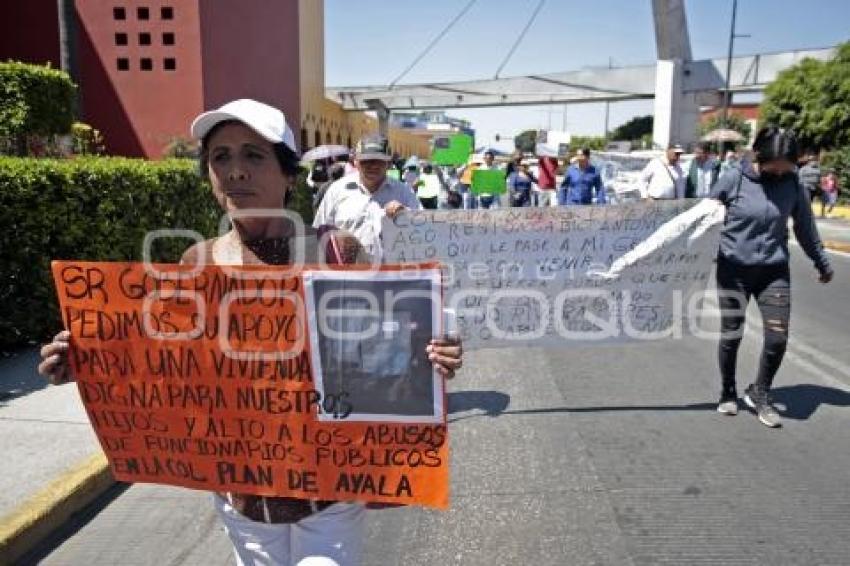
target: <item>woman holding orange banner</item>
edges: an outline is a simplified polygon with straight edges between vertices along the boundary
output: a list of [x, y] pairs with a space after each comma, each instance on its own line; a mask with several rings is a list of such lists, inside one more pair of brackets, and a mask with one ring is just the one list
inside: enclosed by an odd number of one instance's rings
[[[273, 214], [285, 209], [294, 186], [298, 168], [298, 157], [292, 130], [279, 110], [252, 100], [238, 100], [196, 117], [191, 129], [193, 137], [201, 142], [201, 172], [209, 180], [216, 199], [232, 220], [233, 228], [223, 236], [194, 245], [184, 253], [182, 261], [188, 264], [203, 262], [221, 265], [285, 265], [290, 263], [294, 245], [305, 245], [306, 260], [312, 263], [321, 260], [314, 233], [296, 244], [292, 226], [285, 214]], [[214, 494], [216, 509], [232, 542], [238, 564], [307, 564], [312, 563], [350, 565], [359, 564], [362, 548], [365, 508], [364, 504], [230, 493]], [[62, 330], [49, 345], [42, 347], [39, 372], [56, 385], [74, 380], [67, 359], [71, 333]], [[461, 366], [462, 347], [459, 341], [432, 340], [427, 347], [428, 358], [440, 374], [450, 379]], [[342, 249], [342, 256], [351, 259], [357, 256], [358, 242], [351, 237], [335, 236], [336, 250]], [[239, 211], [252, 211], [253, 216], [239, 215]], [[257, 215], [258, 210], [271, 213]]]

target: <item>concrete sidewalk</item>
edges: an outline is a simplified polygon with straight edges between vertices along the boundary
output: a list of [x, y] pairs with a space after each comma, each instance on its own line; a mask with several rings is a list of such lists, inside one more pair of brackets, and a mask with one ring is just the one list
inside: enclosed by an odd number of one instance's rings
[[[845, 216], [834, 214], [827, 218], [817, 218], [816, 221], [821, 238], [828, 249], [841, 252], [850, 253], [850, 210]], [[838, 208], [834, 211], [838, 213]], [[840, 212], [844, 214], [845, 210]]]
[[[850, 206], [844, 205], [836, 205], [833, 210], [828, 216], [828, 218], [835, 219], [846, 220], [850, 221]], [[820, 214], [821, 207], [819, 202], [817, 200], [813, 205], [813, 210], [816, 215]]]
[[0, 360], [0, 451], [3, 455], [3, 472], [0, 476], [0, 564], [11, 563], [115, 483], [108, 470], [106, 461], [84, 411], [76, 386], [48, 387], [46, 381], [37, 374], [38, 350], [33, 348], [21, 352], [13, 357]]

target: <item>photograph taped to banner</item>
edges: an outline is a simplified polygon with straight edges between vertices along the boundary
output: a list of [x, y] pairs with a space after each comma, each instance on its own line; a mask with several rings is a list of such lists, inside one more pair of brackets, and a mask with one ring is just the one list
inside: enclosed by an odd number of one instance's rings
[[[438, 334], [441, 308], [440, 271], [434, 268], [411, 275], [404, 272], [385, 272], [317, 271], [304, 273], [304, 290], [310, 318], [309, 335], [316, 389], [324, 397], [344, 398], [351, 412], [341, 417], [347, 421], [378, 421], [416, 423], [444, 423], [443, 380], [427, 358], [426, 348], [429, 341]], [[341, 416], [319, 415], [320, 420], [336, 419]]]

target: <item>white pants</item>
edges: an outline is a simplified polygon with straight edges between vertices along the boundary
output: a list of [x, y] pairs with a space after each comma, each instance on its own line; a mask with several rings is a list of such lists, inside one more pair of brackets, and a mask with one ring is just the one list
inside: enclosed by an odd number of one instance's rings
[[360, 564], [363, 543], [366, 509], [361, 503], [337, 503], [294, 524], [269, 524], [253, 521], [240, 514], [223, 498], [214, 493], [214, 501], [217, 512], [233, 545], [237, 564], [241, 566], [356, 566]]
[[537, 192], [537, 207], [551, 207], [557, 205], [557, 199], [555, 190], [542, 189]]

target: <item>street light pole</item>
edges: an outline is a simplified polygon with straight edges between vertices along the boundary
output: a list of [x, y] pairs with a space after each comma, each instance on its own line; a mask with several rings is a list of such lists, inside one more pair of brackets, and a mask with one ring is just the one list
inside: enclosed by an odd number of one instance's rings
[[[607, 140], [609, 133], [609, 125], [610, 105], [610, 101], [606, 101], [605, 106], [605, 128], [604, 135]], [[613, 59], [609, 55], [609, 63], [608, 68], [611, 69], [613, 68]]]
[[727, 127], [728, 119], [728, 113], [731, 96], [730, 90], [731, 68], [734, 45], [736, 21], [737, 4], [737, 0], [733, 0], [731, 24], [726, 72], [725, 90], [724, 91], [721, 127]]

